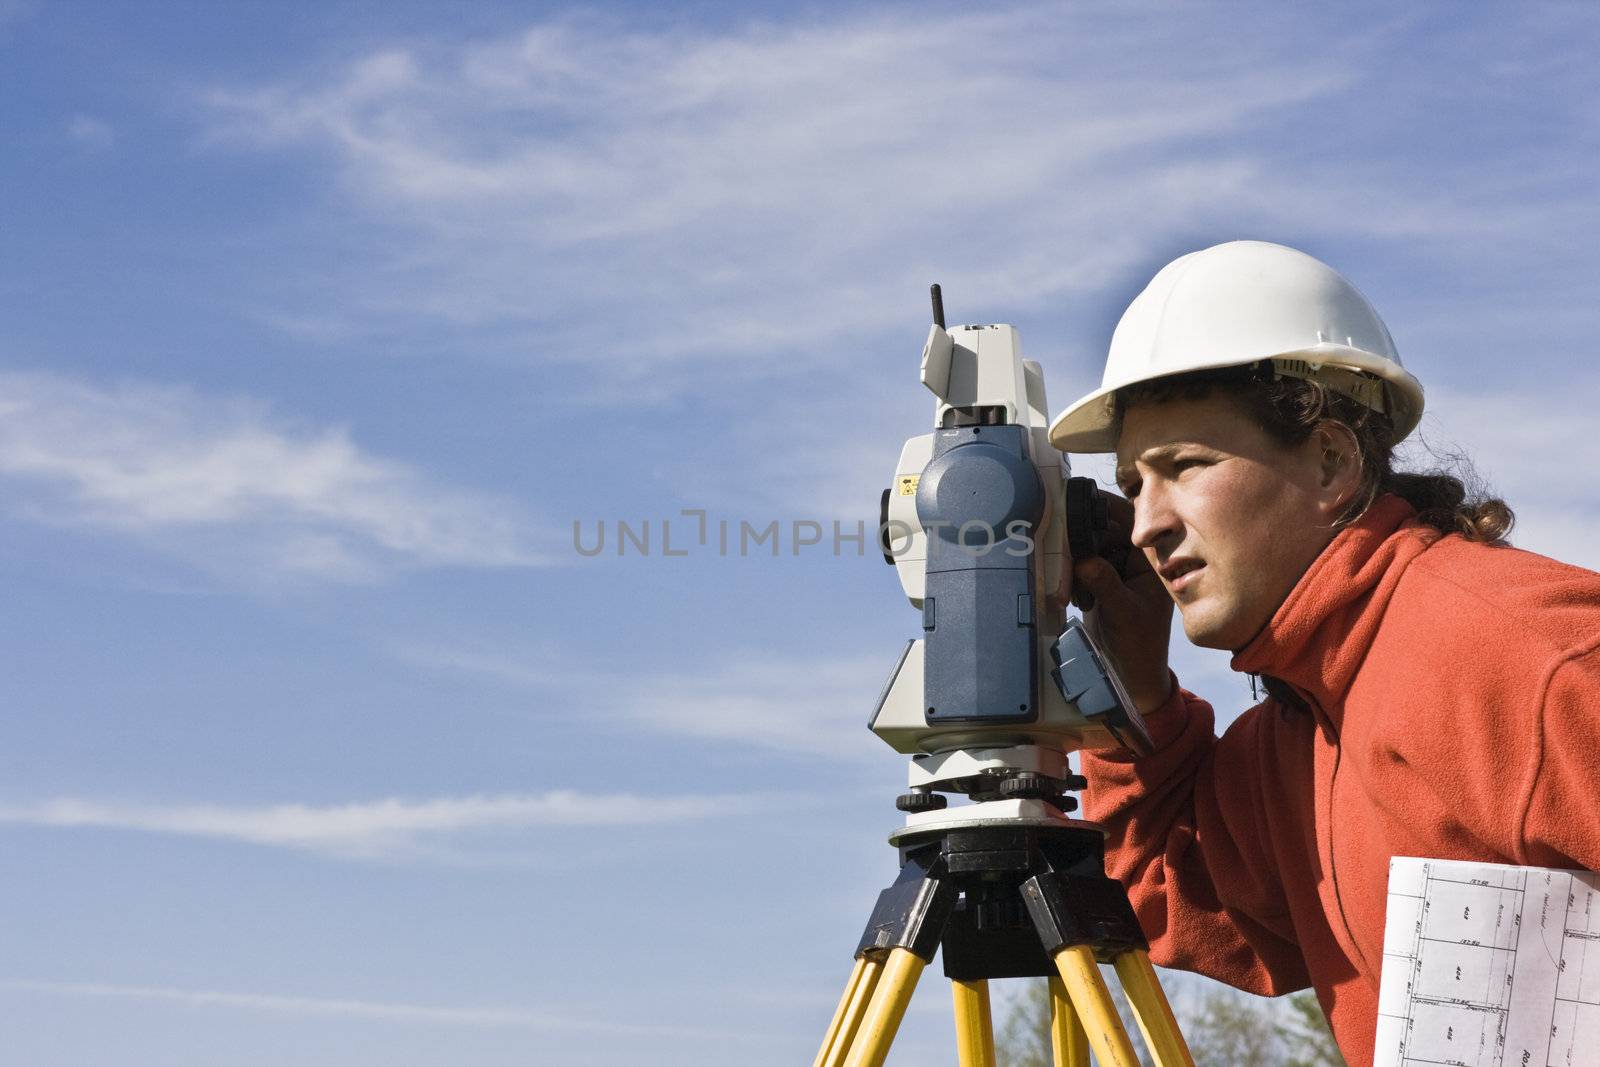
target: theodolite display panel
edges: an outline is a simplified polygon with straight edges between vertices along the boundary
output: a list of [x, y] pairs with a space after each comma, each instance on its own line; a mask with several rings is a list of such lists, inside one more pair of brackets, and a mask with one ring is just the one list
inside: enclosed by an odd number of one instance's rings
[[930, 537], [923, 614], [926, 648], [924, 695], [928, 723], [998, 721], [1027, 723], [1038, 716], [1038, 646], [1036, 641], [1031, 537], [1044, 513], [1045, 490], [1027, 450], [1027, 428], [1013, 425], [973, 426], [936, 430], [932, 458], [922, 474], [916, 492], [917, 518]]

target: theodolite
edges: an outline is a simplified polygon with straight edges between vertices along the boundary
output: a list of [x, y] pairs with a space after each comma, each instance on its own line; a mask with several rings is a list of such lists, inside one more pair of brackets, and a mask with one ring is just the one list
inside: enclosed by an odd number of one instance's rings
[[[897, 751], [912, 756], [908, 792], [898, 799], [909, 826], [964, 819], [1058, 817], [1073, 808], [1067, 751], [1118, 742], [1140, 751], [1149, 737], [1118, 677], [1080, 619], [1063, 619], [1073, 557], [1114, 551], [1105, 540], [1105, 504], [1093, 479], [1071, 477], [1068, 457], [1050, 445], [1044, 381], [1039, 363], [1022, 358], [1018, 333], [1008, 325], [945, 326], [938, 285], [933, 287], [934, 322], [922, 351], [920, 381], [937, 397], [933, 432], [906, 441], [880, 508], [881, 540], [908, 599], [922, 612], [924, 637], [907, 643], [873, 714], [870, 728]], [[947, 794], [963, 794], [977, 803], [947, 811]]]
[[896, 800], [906, 822], [889, 836], [902, 863], [896, 881], [881, 893], [855, 952], [855, 965], [813, 1067], [882, 1067], [922, 969], [940, 952], [953, 990], [960, 1067], [995, 1067], [988, 979], [1037, 976], [1050, 978], [1055, 1067], [1088, 1067], [1091, 1045], [1102, 1067], [1138, 1067], [1138, 1060], [1097, 964], [1113, 964], [1157, 1067], [1193, 1067], [1146, 951], [1147, 945], [1122, 886], [1104, 873], [1104, 831], [1070, 815], [1083, 782], [1068, 767], [1071, 750], [1116, 744], [1147, 752], [1150, 736], [1108, 659], [1080, 618], [1065, 619], [1072, 559], [1102, 554], [1123, 572], [1122, 547], [1106, 534], [1106, 503], [1092, 479], [1071, 477], [1067, 458], [1050, 446], [1043, 375], [1039, 364], [1022, 358], [1017, 331], [1006, 325], [945, 327], [941, 290], [933, 286], [933, 323], [921, 357], [921, 382], [937, 397], [933, 432], [907, 440], [880, 506], [881, 545], [911, 603], [922, 611], [923, 638], [908, 642], [880, 696], [869, 727], [897, 751], [911, 756], [908, 791]]

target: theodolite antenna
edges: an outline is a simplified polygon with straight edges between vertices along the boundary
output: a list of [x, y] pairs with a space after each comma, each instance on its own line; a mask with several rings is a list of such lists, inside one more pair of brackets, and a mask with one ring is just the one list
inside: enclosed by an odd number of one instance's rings
[[934, 324], [943, 329], [946, 325], [941, 289], [939, 284], [935, 283], [930, 286], [933, 317]]

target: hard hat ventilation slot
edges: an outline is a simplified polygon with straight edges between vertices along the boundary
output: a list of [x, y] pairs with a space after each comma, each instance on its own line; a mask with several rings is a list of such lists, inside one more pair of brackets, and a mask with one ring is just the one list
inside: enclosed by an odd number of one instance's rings
[[1327, 388], [1382, 414], [1390, 414], [1383, 380], [1364, 371], [1315, 363], [1301, 359], [1278, 358], [1269, 360], [1275, 377], [1290, 377], [1318, 382]]

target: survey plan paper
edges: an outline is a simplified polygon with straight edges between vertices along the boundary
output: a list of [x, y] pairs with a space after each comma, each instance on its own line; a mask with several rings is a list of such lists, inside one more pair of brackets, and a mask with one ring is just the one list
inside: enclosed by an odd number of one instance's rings
[[1473, 1067], [1538, 1067], [1600, 1065], [1600, 876], [1590, 873], [1505, 865], [1397, 857], [1391, 859], [1374, 1067], [1416, 1067], [1445, 1064]]

